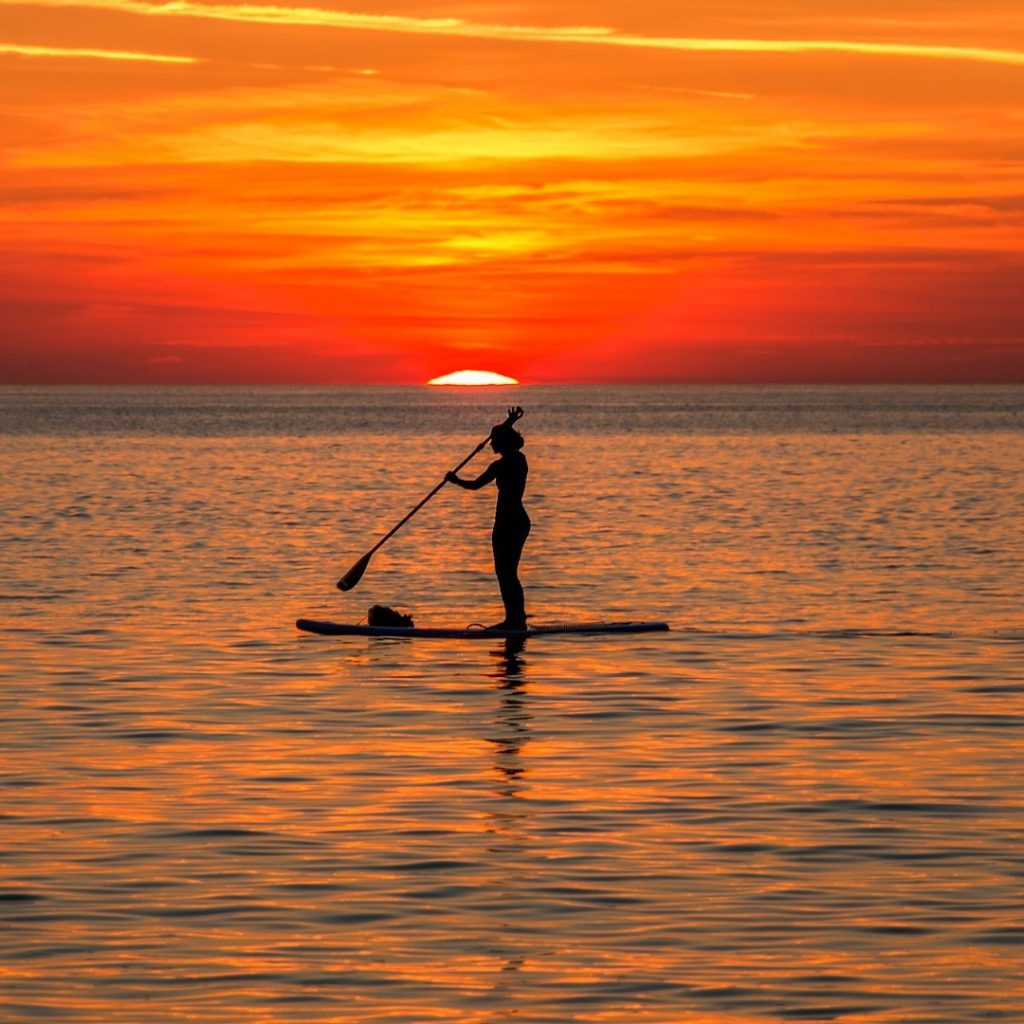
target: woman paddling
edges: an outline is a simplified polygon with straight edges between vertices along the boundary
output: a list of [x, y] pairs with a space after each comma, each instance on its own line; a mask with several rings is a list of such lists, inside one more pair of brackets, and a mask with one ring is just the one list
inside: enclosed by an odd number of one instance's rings
[[515, 407], [509, 410], [509, 421], [491, 428], [490, 447], [500, 457], [474, 480], [463, 480], [454, 472], [446, 473], [446, 480], [468, 490], [478, 490], [492, 481], [496, 482], [498, 494], [492, 540], [494, 566], [505, 610], [505, 619], [489, 629], [522, 630], [526, 628], [526, 619], [523, 589], [518, 577], [518, 568], [523, 548], [532, 524], [522, 503], [528, 472], [527, 460], [521, 451], [524, 442], [522, 436], [511, 424], [522, 416], [522, 408]]

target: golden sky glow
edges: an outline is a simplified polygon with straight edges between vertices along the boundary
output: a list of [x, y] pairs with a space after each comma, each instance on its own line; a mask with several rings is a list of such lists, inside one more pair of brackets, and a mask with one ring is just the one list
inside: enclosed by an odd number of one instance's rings
[[0, 73], [4, 78], [0, 267], [0, 380], [420, 382], [459, 365], [500, 365], [523, 380], [1024, 380], [1024, 177], [1019, 144], [1024, 121], [1024, 24], [1017, 1], [862, 0], [829, 8], [804, 0], [679, 4], [610, 0], [476, 3], [246, 4], [128, 0], [0, 1]]

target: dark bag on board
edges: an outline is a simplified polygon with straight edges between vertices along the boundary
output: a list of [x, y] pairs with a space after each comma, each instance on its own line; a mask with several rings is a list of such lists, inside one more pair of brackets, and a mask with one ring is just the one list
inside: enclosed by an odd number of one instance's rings
[[389, 607], [380, 605], [374, 605], [369, 608], [367, 615], [367, 623], [372, 626], [410, 627], [414, 625], [412, 616], [403, 614]]

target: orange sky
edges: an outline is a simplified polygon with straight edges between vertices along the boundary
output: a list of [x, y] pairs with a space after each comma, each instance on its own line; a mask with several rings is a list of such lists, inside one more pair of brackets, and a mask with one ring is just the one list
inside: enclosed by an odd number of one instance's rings
[[1024, 23], [1019, 0], [818, 0], [695, 0], [517, 0], [264, 3], [126, 0], [0, 1], [0, 218], [0, 382], [417, 382], [465, 366], [511, 374], [526, 381], [1024, 381]]

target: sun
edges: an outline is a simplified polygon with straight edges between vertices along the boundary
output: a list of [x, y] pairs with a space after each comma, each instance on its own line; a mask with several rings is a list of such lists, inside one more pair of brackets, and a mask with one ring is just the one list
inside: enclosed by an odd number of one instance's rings
[[515, 385], [520, 383], [516, 378], [488, 371], [472, 370], [467, 369], [458, 371], [434, 378], [428, 381], [428, 385], [448, 386]]

